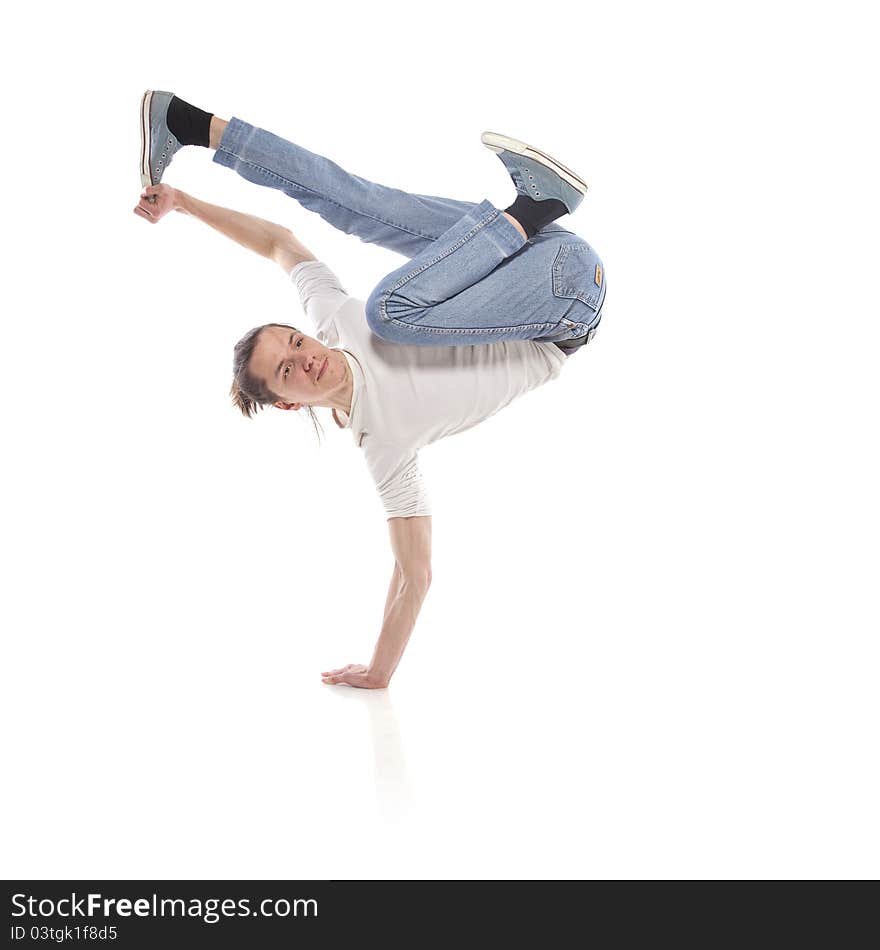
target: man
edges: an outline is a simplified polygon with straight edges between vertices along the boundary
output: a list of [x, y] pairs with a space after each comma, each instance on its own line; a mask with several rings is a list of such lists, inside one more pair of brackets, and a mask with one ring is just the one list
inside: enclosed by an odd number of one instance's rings
[[[419, 448], [477, 424], [522, 394], [557, 376], [570, 355], [592, 339], [600, 320], [606, 290], [602, 263], [588, 243], [552, 222], [578, 208], [587, 185], [556, 159], [515, 139], [484, 132], [483, 141], [504, 163], [518, 192], [514, 203], [502, 213], [485, 200], [479, 204], [403, 192], [352, 175], [331, 161], [234, 117], [229, 122], [195, 107], [169, 92], [147, 91], [141, 105], [143, 195], [134, 213], [155, 224], [172, 209], [194, 216], [244, 246], [278, 263], [297, 285], [305, 310], [316, 326], [316, 339], [287, 324], [267, 324], [249, 331], [235, 347], [232, 400], [247, 417], [268, 404], [283, 410], [330, 408], [338, 425], [350, 430], [363, 453], [387, 514], [394, 564], [382, 627], [370, 665], [353, 664], [322, 673], [323, 683], [372, 688], [387, 686], [402, 656], [431, 581], [431, 507], [416, 463]], [[382, 280], [364, 303], [348, 296], [336, 276], [285, 227], [206, 203], [160, 182], [174, 154], [185, 145], [214, 149], [214, 161], [232, 169], [247, 180], [285, 192], [341, 230], [405, 255], [410, 260]]]

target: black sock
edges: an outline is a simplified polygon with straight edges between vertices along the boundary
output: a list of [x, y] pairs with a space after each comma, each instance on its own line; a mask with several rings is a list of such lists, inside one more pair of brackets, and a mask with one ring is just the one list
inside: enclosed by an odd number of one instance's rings
[[167, 125], [172, 134], [184, 145], [194, 145], [209, 147], [210, 143], [210, 122], [212, 115], [186, 102], [175, 95], [169, 103], [166, 120]]
[[536, 200], [524, 195], [518, 195], [513, 205], [504, 210], [520, 223], [526, 232], [528, 239], [532, 238], [539, 230], [552, 221], [568, 213], [566, 206], [557, 199]]

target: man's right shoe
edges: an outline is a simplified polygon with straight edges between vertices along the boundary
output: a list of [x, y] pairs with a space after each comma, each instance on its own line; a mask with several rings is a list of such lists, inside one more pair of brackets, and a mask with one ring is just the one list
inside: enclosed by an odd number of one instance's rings
[[169, 92], [148, 90], [143, 95], [141, 107], [141, 182], [143, 187], [159, 184], [172, 156], [183, 146], [170, 131], [167, 125], [168, 108], [174, 94]]
[[586, 182], [575, 173], [547, 154], [517, 139], [491, 132], [484, 132], [481, 137], [482, 143], [497, 154], [508, 170], [518, 193], [536, 201], [556, 199], [564, 204], [569, 213], [573, 213], [582, 201], [588, 188]]

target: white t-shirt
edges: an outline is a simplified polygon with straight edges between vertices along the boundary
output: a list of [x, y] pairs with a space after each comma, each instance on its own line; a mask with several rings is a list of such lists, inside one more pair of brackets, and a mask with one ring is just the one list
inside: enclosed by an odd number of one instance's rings
[[461, 432], [486, 419], [520, 395], [558, 376], [567, 358], [552, 342], [516, 341], [460, 346], [426, 346], [394, 344], [377, 338], [367, 325], [364, 302], [348, 296], [334, 273], [323, 262], [311, 261], [296, 265], [289, 273], [299, 292], [305, 312], [315, 325], [315, 337], [325, 346], [342, 349], [354, 377], [350, 417], [338, 412], [339, 419], [351, 428], [356, 445], [362, 449], [388, 518], [431, 514], [427, 492], [418, 468], [417, 450], [444, 437]]

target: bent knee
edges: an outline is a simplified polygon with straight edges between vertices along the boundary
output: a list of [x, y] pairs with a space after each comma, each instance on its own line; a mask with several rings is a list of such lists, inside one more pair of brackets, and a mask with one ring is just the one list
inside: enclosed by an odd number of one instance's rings
[[365, 310], [367, 324], [373, 333], [378, 337], [389, 342], [398, 342], [399, 335], [391, 323], [387, 314], [387, 302], [391, 294], [381, 286], [377, 286], [372, 292], [366, 301]]
[[366, 302], [365, 307], [366, 319], [370, 329], [374, 331], [384, 322], [385, 301], [387, 294], [381, 286], [378, 286], [373, 289]]

